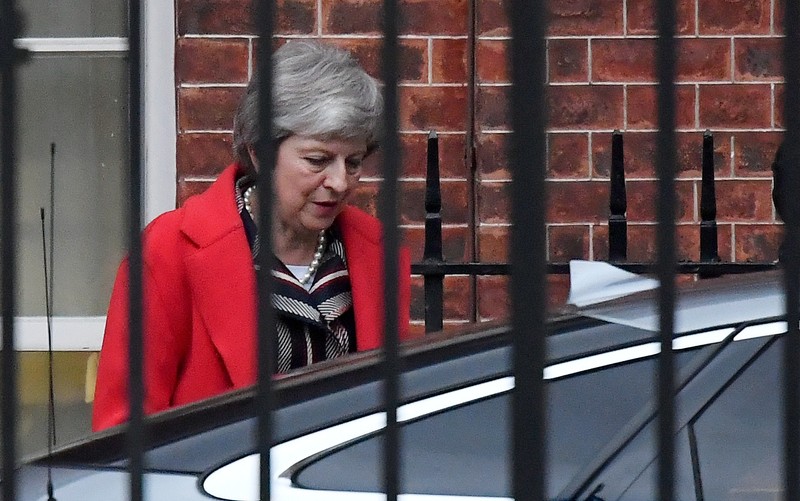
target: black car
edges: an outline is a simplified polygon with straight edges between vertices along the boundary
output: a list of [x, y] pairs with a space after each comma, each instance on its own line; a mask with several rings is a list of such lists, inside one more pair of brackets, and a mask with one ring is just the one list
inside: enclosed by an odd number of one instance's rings
[[[781, 275], [774, 271], [704, 280], [679, 287], [675, 320], [676, 406], [676, 500], [774, 500], [782, 496], [782, 411], [781, 356], [786, 325]], [[659, 348], [656, 291], [650, 290], [569, 310], [550, 320], [547, 341], [547, 449], [547, 498], [555, 500], [650, 500], [656, 498], [656, 433], [655, 373]], [[432, 335], [403, 349], [400, 408], [401, 500], [510, 499], [510, 400], [513, 383], [509, 326], [479, 323], [456, 333]], [[273, 500], [380, 500], [382, 496], [382, 431], [385, 425], [379, 353], [365, 353], [313, 366], [275, 382], [275, 446], [272, 450]], [[151, 440], [146, 457], [145, 499], [152, 500], [258, 499], [258, 457], [255, 444], [254, 391], [240, 391], [153, 417], [147, 428]], [[124, 427], [107, 431], [22, 465], [19, 478], [22, 501], [44, 499], [49, 466], [58, 501], [127, 500], [128, 482]]]

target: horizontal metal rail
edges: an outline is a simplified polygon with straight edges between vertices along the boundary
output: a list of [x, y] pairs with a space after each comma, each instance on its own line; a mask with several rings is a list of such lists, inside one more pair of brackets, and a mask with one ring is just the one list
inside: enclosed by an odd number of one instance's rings
[[[465, 275], [484, 276], [509, 275], [512, 266], [508, 263], [492, 263], [470, 262], [459, 263], [437, 262], [422, 262], [413, 264], [411, 268], [412, 274], [427, 276]], [[680, 262], [675, 265], [676, 272], [682, 274], [695, 274], [713, 276], [748, 273], [770, 270], [779, 268], [779, 262], [744, 262], [740, 263], [720, 262]], [[642, 274], [655, 273], [656, 264], [644, 262], [626, 262], [622, 263], [610, 263], [619, 268], [633, 273]], [[569, 262], [547, 263], [547, 274], [569, 274]]]

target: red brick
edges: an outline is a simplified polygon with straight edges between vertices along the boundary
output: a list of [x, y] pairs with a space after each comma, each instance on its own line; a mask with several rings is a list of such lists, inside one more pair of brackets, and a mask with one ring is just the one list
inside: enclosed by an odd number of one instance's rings
[[[399, 78], [401, 82], [428, 83], [428, 60], [427, 41], [419, 39], [401, 39], [399, 43]], [[382, 58], [381, 54], [382, 46], [382, 39], [370, 38], [330, 38], [324, 40], [327, 42], [347, 50], [352, 53], [365, 70], [374, 77], [380, 79], [382, 72]]]
[[508, 261], [508, 249], [510, 226], [480, 226], [478, 230], [478, 254], [480, 262], [501, 263]]
[[[634, 181], [626, 182], [626, 189], [628, 204], [627, 217], [629, 222], [651, 222], [657, 220], [658, 185], [656, 181]], [[687, 222], [695, 220], [694, 211], [695, 207], [694, 186], [694, 181], [680, 181], [675, 182], [675, 193], [676, 199], [675, 222]]]
[[253, 34], [253, 29], [251, 23], [252, 16], [251, 9], [252, 2], [248, 0], [177, 0], [176, 11], [178, 31], [178, 35], [195, 34], [229, 34], [234, 35]]
[[688, 39], [678, 39], [677, 81], [684, 82], [729, 80], [731, 76], [730, 58], [731, 52], [731, 46], [728, 39], [714, 39], [690, 38]]
[[510, 214], [511, 208], [508, 191], [510, 183], [481, 183], [478, 189], [479, 196], [478, 205], [479, 222], [484, 223], [509, 223], [511, 218]]
[[328, 1], [322, 2], [322, 32], [326, 34], [381, 34], [381, 3], [374, 0], [345, 0], [343, 1]]
[[783, 226], [774, 224], [744, 225], [740, 224], [735, 226], [736, 236], [736, 262], [767, 262], [777, 260], [780, 246], [783, 239]]
[[783, 79], [782, 56], [783, 39], [775, 38], [735, 38], [734, 42], [735, 46], [735, 80], [740, 81], [779, 81]]
[[317, 4], [316, 0], [279, 0], [276, 5], [276, 19], [275, 34], [312, 34], [317, 32]]
[[[657, 129], [657, 87], [648, 85], [638, 86], [629, 86], [627, 90], [628, 129]], [[692, 128], [695, 124], [695, 90], [693, 85], [677, 85], [676, 90], [676, 127], [681, 128]]]
[[725, 85], [701, 85], [699, 95], [700, 127], [741, 128], [767, 128], [771, 126], [771, 90], [769, 85], [739, 85], [727, 84]]
[[732, 222], [764, 222], [773, 220], [773, 215], [771, 193], [772, 180], [718, 180], [716, 187], [717, 203], [717, 221]]
[[[456, 320], [469, 321], [472, 316], [473, 295], [472, 278], [465, 276], [446, 276], [443, 285], [443, 319], [448, 320]], [[411, 315], [412, 320], [424, 320], [425, 312], [424, 282], [422, 276], [416, 276], [412, 278], [411, 290], [412, 294]]]
[[508, 36], [510, 32], [505, 2], [502, 0], [478, 0], [477, 5], [477, 33], [482, 36]]
[[178, 90], [178, 107], [179, 127], [180, 131], [195, 130], [231, 130], [234, 113], [245, 88], [183, 88]]
[[548, 78], [549, 82], [588, 82], [588, 41], [580, 39], [554, 39], [548, 41], [548, 63], [549, 73]]
[[477, 137], [478, 142], [477, 149], [477, 162], [478, 170], [482, 179], [487, 180], [507, 180], [511, 179], [511, 174], [509, 169], [507, 143], [506, 142], [511, 135], [502, 133], [480, 133]]
[[786, 126], [784, 111], [785, 101], [785, 89], [783, 84], [775, 84], [774, 101], [775, 104], [774, 109], [774, 127], [779, 128], [785, 128]]
[[[252, 24], [252, 2], [248, 0], [177, 0], [177, 22], [179, 35], [192, 34], [252, 35], [257, 33]], [[316, 0], [277, 0], [276, 5], [276, 19], [275, 34], [311, 34], [316, 32]]]
[[189, 197], [195, 195], [203, 193], [212, 184], [213, 180], [205, 181], [187, 181], [183, 179], [179, 179], [177, 187], [177, 202], [176, 200], [177, 207], [181, 207]]
[[465, 83], [468, 81], [467, 44], [467, 39], [432, 39], [432, 83]]
[[589, 160], [589, 142], [588, 135], [583, 133], [552, 133], [547, 135], [549, 140], [548, 151], [548, 169], [547, 174], [548, 178], [566, 179], [575, 178], [586, 178], [590, 175]]
[[[645, 178], [656, 178], [657, 142], [657, 132], [628, 132], [623, 135], [624, 147], [625, 174], [626, 179]], [[680, 132], [676, 134], [677, 152], [677, 176], [682, 177], [701, 177], [703, 135], [699, 132]], [[593, 158], [594, 172], [596, 176], [609, 177], [611, 162], [611, 134], [603, 133], [595, 133], [593, 137]], [[730, 143], [728, 135], [718, 133], [714, 144], [715, 170], [718, 176], [730, 176]]]
[[[657, 258], [657, 246], [656, 237], [659, 227], [655, 224], [641, 225], [633, 224], [628, 226], [628, 237], [627, 260], [631, 262], [655, 262]], [[700, 254], [700, 230], [697, 224], [684, 224], [675, 226], [675, 244], [676, 258], [680, 261], [698, 261]], [[594, 260], [608, 260], [608, 227], [604, 225], [595, 227], [593, 235]], [[723, 261], [731, 261], [731, 225], [718, 225], [718, 254]]]
[[548, 90], [549, 127], [554, 130], [563, 129], [609, 129], [622, 127], [623, 121], [623, 88], [615, 86], [551, 86]]
[[703, 0], [698, 3], [698, 15], [699, 25], [698, 30], [700, 35], [708, 35], [719, 34], [727, 36], [737, 34], [768, 34], [770, 29], [770, 10], [771, 0]]
[[652, 82], [656, 81], [654, 63], [655, 39], [598, 39], [592, 41], [592, 81], [601, 82]]
[[771, 165], [778, 147], [781, 143], [783, 136], [780, 132], [742, 132], [734, 135], [734, 168], [737, 176], [772, 176]]
[[247, 39], [234, 40], [225, 39], [179, 38], [176, 45], [175, 68], [177, 81], [183, 83], [246, 83], [248, 79], [248, 68], [249, 46]]
[[509, 42], [505, 40], [478, 40], [476, 50], [476, 61], [477, 81], [483, 83], [504, 83], [510, 81], [507, 53]]
[[583, 225], [576, 226], [550, 226], [548, 229], [548, 262], [566, 262], [572, 259], [589, 259], [589, 243], [590, 237], [589, 230], [589, 226]]
[[229, 134], [204, 134], [179, 134], [177, 138], [177, 166], [178, 176], [216, 176], [231, 162], [233, 157], [231, 149], [232, 139]]
[[785, 34], [785, 3], [781, 1], [773, 2], [774, 9], [773, 16], [773, 30], [774, 34], [781, 35]]
[[[401, 34], [462, 35], [467, 33], [467, 4], [465, 0], [402, 0], [399, 5], [400, 11], [399, 30]], [[381, 2], [376, 0], [339, 0], [323, 3], [323, 34], [381, 34]]]
[[399, 92], [399, 100], [401, 106], [399, 111], [401, 128], [408, 130], [464, 131], [466, 126], [467, 94], [466, 88], [462, 87], [400, 87]]
[[508, 114], [508, 97], [509, 87], [478, 87], [477, 92], [476, 117], [480, 130], [493, 129], [507, 130], [510, 129], [510, 118]]
[[547, 222], [568, 223], [598, 223], [606, 220], [608, 212], [608, 193], [609, 187], [607, 182], [599, 182], [589, 181], [573, 182], [547, 182], [548, 191], [547, 216]]
[[[440, 134], [438, 138], [439, 148], [439, 163], [440, 179], [466, 179], [468, 173], [465, 158], [465, 134]], [[400, 137], [403, 150], [402, 158], [403, 177], [425, 178], [427, 165], [427, 151], [428, 133], [403, 133]], [[364, 171], [363, 176], [368, 177], [380, 176], [381, 162], [370, 163], [370, 169]]]
[[378, 213], [377, 209], [380, 186], [380, 181], [361, 181], [349, 201], [349, 203], [359, 208], [372, 215], [377, 217]]
[[[442, 251], [444, 260], [448, 262], [466, 262], [471, 260], [470, 252], [471, 230], [466, 227], [443, 227], [442, 232]], [[412, 262], [421, 262], [423, 258], [425, 239], [425, 232], [424, 228], [405, 228], [405, 244], [410, 248]]]
[[[627, 0], [627, 31], [629, 35], [648, 35], [657, 33], [655, 22], [656, 20], [655, 0]], [[677, 34], [681, 35], [694, 34], [695, 30], [695, 2], [692, 0], [677, 0], [676, 5], [676, 23], [675, 30]]]
[[569, 275], [559, 275], [551, 274], [546, 276], [547, 284], [547, 307], [549, 312], [555, 312], [561, 309], [565, 306], [568, 297], [570, 286]]
[[509, 277], [501, 276], [482, 276], [477, 279], [478, 312], [480, 320], [484, 321], [492, 319], [498, 319], [507, 318], [510, 314], [510, 301], [508, 288], [509, 284]]
[[[467, 182], [462, 181], [453, 181], [441, 183], [442, 209], [442, 216], [443, 224], [466, 224], [470, 221], [469, 210], [469, 198]], [[400, 183], [400, 212], [401, 224], [423, 224], [425, 219], [424, 195], [426, 183], [418, 181], [408, 181]]]
[[623, 35], [623, 13], [618, 0], [550, 0], [548, 4], [549, 14], [549, 34], [557, 36], [580, 36]]
[[433, 35], [466, 35], [468, 23], [468, 0], [400, 0], [402, 20], [401, 27], [402, 32], [418, 35], [428, 34]]

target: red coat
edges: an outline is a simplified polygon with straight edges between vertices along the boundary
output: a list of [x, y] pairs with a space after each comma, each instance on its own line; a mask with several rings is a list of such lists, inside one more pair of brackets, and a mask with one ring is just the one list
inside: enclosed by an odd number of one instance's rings
[[[234, 198], [234, 182], [239, 168], [232, 164], [207, 191], [186, 201], [183, 207], [160, 216], [145, 229], [143, 237], [145, 304], [145, 412], [149, 414], [212, 396], [233, 389], [252, 385], [256, 380], [256, 287], [252, 256]], [[356, 325], [357, 351], [376, 349], [381, 345], [383, 320], [383, 258], [381, 228], [377, 219], [353, 207], [347, 207], [337, 219], [345, 249], [351, 283]], [[128, 416], [128, 262], [126, 258], [120, 266], [111, 298], [98, 370], [92, 427], [98, 430], [125, 422]], [[399, 287], [400, 339], [407, 339], [410, 301], [410, 258], [404, 250], [400, 260]]]

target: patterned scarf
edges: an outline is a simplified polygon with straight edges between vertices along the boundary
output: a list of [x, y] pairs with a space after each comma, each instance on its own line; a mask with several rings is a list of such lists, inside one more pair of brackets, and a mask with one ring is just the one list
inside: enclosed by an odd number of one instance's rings
[[[330, 228], [327, 232], [328, 243], [314, 278], [311, 288], [307, 291], [295, 276], [277, 258], [271, 274], [275, 280], [273, 285], [272, 304], [276, 312], [277, 332], [275, 352], [277, 356], [276, 371], [281, 373], [317, 362], [338, 357], [355, 351], [355, 319], [353, 311], [352, 295], [344, 247], [335, 228]], [[236, 181], [235, 192], [237, 207], [242, 218], [249, 243], [255, 259], [259, 250], [257, 227], [244, 206], [242, 193], [254, 181], [246, 176]]]

